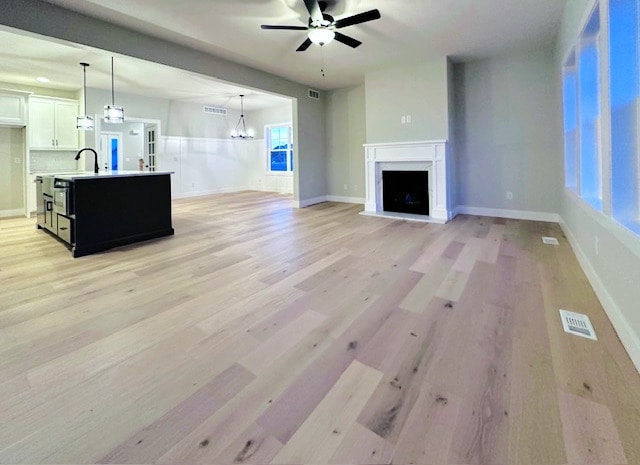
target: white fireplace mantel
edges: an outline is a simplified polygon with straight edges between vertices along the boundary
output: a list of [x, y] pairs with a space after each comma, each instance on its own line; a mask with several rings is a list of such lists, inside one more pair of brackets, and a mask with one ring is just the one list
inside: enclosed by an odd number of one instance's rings
[[[366, 188], [365, 215], [371, 215], [402, 218], [444, 223], [453, 218], [453, 211], [451, 206], [450, 183], [450, 166], [446, 140], [370, 144], [365, 144], [365, 176]], [[382, 171], [428, 171], [429, 216], [384, 212], [382, 198]]]

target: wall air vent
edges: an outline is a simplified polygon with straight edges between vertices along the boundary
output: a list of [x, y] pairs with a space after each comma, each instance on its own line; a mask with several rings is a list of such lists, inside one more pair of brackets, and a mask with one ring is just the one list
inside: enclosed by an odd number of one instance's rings
[[225, 108], [221, 108], [210, 106], [205, 106], [204, 105], [203, 110], [205, 114], [211, 114], [215, 115], [226, 116], [227, 114], [227, 109]]
[[313, 99], [318, 100], [320, 99], [320, 95], [319, 91], [311, 89], [308, 89], [308, 96]]

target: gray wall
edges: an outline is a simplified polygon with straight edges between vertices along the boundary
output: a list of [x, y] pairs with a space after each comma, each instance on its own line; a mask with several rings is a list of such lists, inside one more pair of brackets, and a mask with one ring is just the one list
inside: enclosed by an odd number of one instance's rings
[[[288, 103], [280, 106], [249, 112], [246, 113], [245, 117], [247, 124], [247, 128], [253, 128], [255, 132], [255, 138], [264, 139], [264, 125], [287, 123], [291, 123], [293, 119], [292, 107], [292, 103]], [[237, 116], [233, 121], [233, 128], [237, 122]]]
[[323, 103], [308, 98], [306, 86], [192, 49], [145, 35], [93, 18], [78, 14], [38, 0], [4, 0], [0, 24], [36, 33], [135, 57], [202, 74], [241, 85], [295, 98], [293, 123], [296, 130], [296, 170], [294, 174], [295, 199], [304, 201], [322, 196], [326, 194], [324, 127], [324, 110]]
[[[640, 238], [622, 227], [609, 217], [594, 211], [574, 194], [562, 188], [561, 216], [565, 227], [573, 241], [572, 245], [576, 251], [587, 274], [617, 331], [620, 338], [634, 360], [636, 367], [640, 370], [640, 289]], [[555, 79], [559, 83], [561, 78], [562, 60], [577, 37], [582, 25], [593, 4], [591, 0], [568, 0], [557, 43], [556, 56]], [[561, 115], [562, 109], [559, 102], [556, 108], [556, 114]], [[596, 237], [599, 242], [599, 250], [595, 250]]]
[[[175, 128], [171, 128], [169, 115], [171, 110], [172, 102], [166, 99], [149, 97], [133, 94], [119, 92], [115, 92], [115, 104], [123, 106], [125, 113], [125, 117], [142, 118], [160, 120], [162, 128], [162, 135], [181, 135]], [[102, 118], [104, 106], [111, 103], [111, 92], [107, 90], [92, 88], [87, 88], [87, 112], [92, 116]], [[93, 135], [87, 135], [87, 141], [92, 147]], [[178, 132], [175, 134], [170, 134], [171, 130]], [[92, 134], [90, 131], [86, 134]]]
[[[23, 196], [24, 160], [25, 132], [23, 128], [16, 128], [0, 127], [0, 212], [5, 211], [20, 210], [24, 208]], [[19, 158], [19, 163], [14, 162]]]
[[[553, 48], [547, 48], [454, 65], [455, 103], [458, 205], [484, 208], [559, 213], [561, 196], [562, 168], [561, 122], [557, 110], [560, 101], [559, 84], [555, 77]], [[507, 200], [506, 191], [513, 192], [513, 200]]]
[[365, 164], [363, 144], [366, 140], [365, 88], [363, 84], [360, 86], [338, 90], [327, 93], [326, 117], [327, 139], [327, 165], [328, 195], [339, 197], [348, 197], [354, 200], [362, 200], [365, 196]]
[[[449, 139], [447, 59], [444, 57], [410, 66], [400, 66], [368, 72], [365, 76], [366, 106], [366, 143], [378, 143]], [[401, 124], [402, 115], [411, 115], [411, 124]]]

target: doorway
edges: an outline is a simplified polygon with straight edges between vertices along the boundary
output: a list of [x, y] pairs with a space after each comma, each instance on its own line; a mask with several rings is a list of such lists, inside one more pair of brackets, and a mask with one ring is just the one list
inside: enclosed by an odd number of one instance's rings
[[122, 140], [122, 133], [101, 132], [99, 166], [107, 170], [116, 171], [123, 169]]

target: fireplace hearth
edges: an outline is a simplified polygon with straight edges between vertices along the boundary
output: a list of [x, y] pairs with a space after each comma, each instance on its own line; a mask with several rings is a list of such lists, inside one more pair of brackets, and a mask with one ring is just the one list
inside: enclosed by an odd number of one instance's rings
[[415, 214], [422, 215], [429, 215], [428, 171], [383, 171], [382, 175], [383, 183], [383, 211]]

